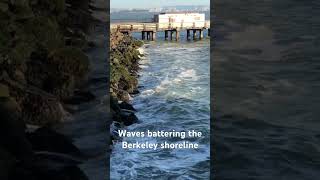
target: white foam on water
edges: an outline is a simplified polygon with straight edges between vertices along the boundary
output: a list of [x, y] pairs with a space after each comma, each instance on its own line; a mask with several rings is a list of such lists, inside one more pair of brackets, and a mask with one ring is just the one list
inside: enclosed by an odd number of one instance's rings
[[162, 92], [168, 88], [172, 83], [173, 82], [167, 79], [169, 78], [167, 78], [159, 83], [161, 84], [159, 85], [155, 88], [155, 92], [159, 93]]
[[138, 50], [140, 54], [144, 54], [145, 53], [144, 48], [143, 46], [137, 49]]
[[149, 67], [150, 66], [144, 65], [140, 65], [138, 66], [142, 69], [145, 69]]
[[179, 78], [175, 78], [174, 80], [173, 78], [173, 82], [176, 84], [179, 84], [183, 81]]
[[144, 97], [153, 95], [155, 92], [154, 90], [150, 89], [148, 90], [144, 90], [146, 91], [141, 92], [141, 96]]
[[182, 72], [177, 76], [180, 78], [191, 78], [193, 80], [198, 80], [198, 78], [196, 74], [196, 71], [193, 69], [189, 69], [187, 70]]

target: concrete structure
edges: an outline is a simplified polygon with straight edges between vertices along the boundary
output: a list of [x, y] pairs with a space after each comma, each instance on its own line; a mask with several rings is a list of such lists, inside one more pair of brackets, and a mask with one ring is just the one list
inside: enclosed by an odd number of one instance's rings
[[168, 28], [181, 29], [188, 27], [203, 27], [205, 22], [205, 14], [197, 13], [163, 13], [155, 15], [154, 16], [154, 22], [159, 24], [159, 28], [162, 29]]
[[208, 29], [210, 32], [210, 21], [205, 21], [205, 14], [197, 13], [162, 13], [154, 16], [154, 22], [150, 23], [140, 23], [136, 22], [132, 23], [111, 23], [111, 29], [115, 29], [123, 33], [129, 34], [132, 32], [141, 32], [143, 40], [156, 40], [156, 33], [160, 31], [164, 31], [166, 40], [168, 39], [173, 40], [173, 35], [175, 35], [175, 40], [179, 40], [181, 30], [187, 30], [187, 39], [190, 39], [192, 33], [193, 40], [197, 38], [197, 33], [199, 39], [203, 38], [203, 30]]

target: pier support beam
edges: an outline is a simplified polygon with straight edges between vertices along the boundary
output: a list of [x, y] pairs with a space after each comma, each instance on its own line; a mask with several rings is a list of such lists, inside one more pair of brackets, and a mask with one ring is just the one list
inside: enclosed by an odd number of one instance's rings
[[152, 41], [155, 41], [156, 39], [156, 32], [154, 32], [156, 31], [152, 32]]
[[[187, 39], [188, 41], [191, 35], [191, 31], [192, 32], [193, 40], [196, 40], [197, 38], [200, 39], [204, 38], [204, 30], [199, 28], [194, 28], [190, 29], [187, 29]], [[199, 36], [198, 34], [199, 32]]]
[[165, 30], [165, 40], [169, 39], [168, 38], [168, 32], [169, 31]]
[[191, 30], [187, 29], [187, 40], [191, 39], [190, 38], [190, 31]]
[[154, 31], [143, 31], [141, 32], [142, 36], [142, 40], [151, 40], [152, 41], [156, 39], [156, 32]]
[[174, 29], [169, 29], [171, 30], [165, 30], [165, 40], [168, 40], [170, 35], [170, 40], [173, 40], [174, 33], [175, 35], [175, 40], [179, 40], [180, 36], [180, 32], [178, 30]]
[[196, 38], [197, 30], [194, 29], [193, 32], [193, 40], [197, 39]]
[[180, 31], [176, 30], [175, 33], [176, 31], [176, 40], [177, 42], [180, 38]]
[[151, 36], [151, 32], [147, 32], [147, 40], [150, 40]]
[[204, 36], [203, 35], [203, 30], [200, 29], [199, 32], [199, 37], [201, 40]]

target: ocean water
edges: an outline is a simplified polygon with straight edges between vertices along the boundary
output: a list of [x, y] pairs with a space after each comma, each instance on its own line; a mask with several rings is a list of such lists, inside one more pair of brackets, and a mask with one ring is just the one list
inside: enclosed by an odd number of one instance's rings
[[[149, 149], [122, 149], [121, 142], [115, 143], [110, 162], [111, 180], [122, 179], [176, 179], [180, 180], [191, 179], [209, 179], [210, 161], [210, 97], [210, 41], [208, 38], [197, 41], [186, 41], [185, 33], [181, 33], [181, 41], [177, 42], [164, 41], [163, 33], [159, 33], [156, 42], [146, 42], [146, 44], [142, 49], [145, 55], [140, 62], [141, 68], [139, 82], [141, 94], [133, 97], [132, 103], [138, 111], [136, 114], [141, 122], [125, 128], [129, 131], [174, 131], [184, 131], [193, 130], [202, 132], [203, 136], [199, 138], [189, 138], [184, 140], [199, 144], [199, 149], [159, 149], [155, 150]], [[184, 141], [179, 138], [133, 138], [125, 137], [122, 141], [133, 142], [141, 142], [162, 143], [166, 141], [169, 143], [178, 143]], [[138, 39], [140, 34], [134, 34]]]
[[217, 179], [234, 179], [238, 180], [247, 179], [283, 179], [300, 180], [305, 179], [312, 180], [319, 179], [320, 173], [320, 124], [319, 120], [320, 114], [319, 108], [320, 98], [320, 61], [319, 57], [320, 33], [320, 2], [314, 0], [306, 1], [284, 0], [262, 0], [254, 1], [226, 0], [216, 1], [214, 3], [214, 20], [215, 24], [214, 33], [214, 45], [211, 50], [212, 54], [213, 76], [212, 102], [214, 106], [214, 135], [211, 139], [211, 144], [215, 147], [212, 167]]

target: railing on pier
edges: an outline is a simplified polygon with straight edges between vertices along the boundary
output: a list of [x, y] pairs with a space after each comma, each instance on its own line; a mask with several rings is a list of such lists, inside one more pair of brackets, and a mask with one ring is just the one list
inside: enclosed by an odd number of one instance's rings
[[138, 32], [145, 31], [161, 31], [173, 29], [177, 30], [190, 29], [209, 29], [210, 27], [210, 21], [206, 20], [208, 21], [194, 22], [180, 22], [174, 23], [176, 22], [160, 23], [156, 23], [152, 22], [148, 23], [129, 22], [111, 23], [111, 29], [116, 29], [122, 31]]

